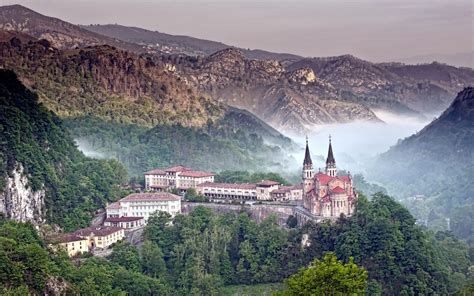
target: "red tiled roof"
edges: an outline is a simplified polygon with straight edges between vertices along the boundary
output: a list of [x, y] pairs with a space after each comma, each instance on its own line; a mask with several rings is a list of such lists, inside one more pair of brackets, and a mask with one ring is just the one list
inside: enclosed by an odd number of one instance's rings
[[135, 221], [143, 219], [143, 217], [109, 217], [104, 220], [104, 222], [109, 222], [113, 223], [122, 222], [128, 222]]
[[348, 183], [351, 181], [350, 176], [342, 176], [332, 177], [328, 175], [321, 172], [320, 172], [316, 174], [315, 179], [318, 179], [319, 181], [322, 185], [326, 185], [331, 181], [335, 179], [338, 179]]
[[120, 209], [120, 205], [119, 202], [115, 202], [110, 204], [105, 208], [108, 209]]
[[178, 172], [189, 171], [192, 169], [183, 166], [181, 165], [177, 166], [176, 166], [165, 169], [166, 172]]
[[90, 227], [82, 229], [80, 229], [74, 232], [75, 235], [82, 236], [90, 236], [91, 234], [95, 236], [106, 236], [111, 234], [122, 230], [123, 229], [119, 227], [109, 226], [106, 226], [102, 227]]
[[75, 234], [69, 233], [63, 233], [65, 234], [60, 234], [50, 239], [52, 243], [65, 243], [79, 241], [85, 240], [85, 239]]
[[136, 201], [176, 201], [181, 199], [180, 196], [166, 192], [158, 192], [156, 193], [139, 193], [131, 194], [125, 197], [120, 200], [121, 202]]
[[215, 176], [215, 174], [210, 172], [200, 171], [183, 171], [180, 175], [180, 176], [191, 177], [198, 177], [196, 178], [202, 177], [206, 177]]
[[345, 182], [350, 182], [350, 177], [346, 175], [347, 176], [339, 176], [336, 178], [343, 180]]
[[146, 175], [164, 175], [167, 173], [163, 170], [159, 169], [155, 169], [144, 173]]
[[342, 193], [347, 193], [345, 192], [347, 191], [342, 188], [338, 186], [334, 188], [330, 191], [333, 193], [337, 193], [335, 194]]
[[293, 189], [303, 189], [303, 184], [301, 183], [295, 185], [294, 184]]
[[217, 188], [234, 189], [245, 190], [256, 189], [256, 184], [248, 183], [239, 183], [241, 184], [233, 183], [220, 183], [207, 182], [199, 184], [198, 183], [197, 187], [204, 187]]
[[326, 185], [334, 178], [330, 176], [321, 172], [320, 172], [316, 174], [315, 179], [319, 180], [319, 181], [322, 185]]
[[279, 183], [274, 181], [268, 180], [263, 180], [255, 185], [260, 186], [270, 186], [279, 185]]

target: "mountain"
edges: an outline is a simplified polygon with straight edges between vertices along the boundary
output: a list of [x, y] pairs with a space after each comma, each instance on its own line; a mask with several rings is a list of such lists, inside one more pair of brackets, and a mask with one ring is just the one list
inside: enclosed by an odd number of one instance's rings
[[465, 52], [452, 54], [444, 54], [436, 53], [423, 55], [419, 55], [406, 58], [399, 59], [399, 61], [404, 63], [411, 64], [423, 64], [435, 62], [443, 63], [454, 66], [459, 67], [465, 67], [474, 68], [474, 51], [469, 52]]
[[[205, 40], [187, 36], [173, 35], [144, 29], [135, 27], [124, 26], [116, 24], [108, 24], [106, 25], [95, 25], [81, 26], [85, 29], [98, 34], [121, 40], [127, 42], [139, 44], [143, 46], [149, 51], [157, 52], [167, 54], [180, 54], [192, 56], [206, 56], [227, 48], [236, 48], [220, 42]], [[296, 60], [301, 58], [300, 56], [284, 53], [275, 53], [257, 49], [252, 50], [248, 49], [239, 49], [244, 53], [247, 58], [254, 59]]]
[[248, 59], [243, 52], [236, 49], [226, 49], [205, 57], [190, 57], [174, 55], [154, 57], [164, 64], [172, 64], [176, 69], [176, 74], [210, 96], [227, 104], [250, 111], [280, 130], [297, 133], [305, 133], [315, 125], [321, 124], [349, 122], [358, 120], [367, 121], [379, 121], [372, 110], [382, 110], [418, 116], [439, 112], [451, 102], [453, 95], [463, 87], [474, 84], [474, 73], [473, 69], [457, 68], [437, 63], [413, 66], [400, 64], [375, 64], [349, 55], [327, 58], [301, 59], [293, 63], [285, 64], [276, 60], [258, 60]]
[[[56, 18], [43, 15], [21, 5], [0, 6], [0, 30], [24, 32], [38, 39], [46, 39], [57, 49], [71, 49], [89, 46], [106, 44], [120, 49], [138, 53], [176, 53], [194, 56], [201, 55], [208, 55], [231, 46], [218, 42], [184, 36], [177, 36], [139, 28], [116, 25], [93, 25], [85, 26], [75, 25]], [[296, 55], [283, 53], [275, 53], [257, 49], [241, 49], [247, 54], [249, 58], [262, 59], [294, 60], [302, 58]]]
[[357, 102], [372, 109], [384, 109], [401, 113], [417, 113], [428, 114], [440, 112], [449, 105], [454, 95], [464, 87], [474, 84], [474, 70], [465, 68], [459, 68], [437, 63], [417, 65], [408, 65], [397, 63], [389, 63], [377, 64], [362, 60], [350, 55], [336, 57], [303, 59], [293, 63], [287, 67], [288, 71], [306, 67], [312, 69], [319, 78], [330, 83], [341, 91], [342, 100]]
[[187, 85], [164, 67], [154, 64], [150, 59], [106, 45], [88, 47], [80, 49], [58, 50], [45, 40], [22, 42], [20, 38], [14, 37], [8, 40], [0, 40], [0, 51], [1, 55], [0, 66], [15, 70], [22, 81], [29, 87], [37, 92], [45, 105], [61, 117], [95, 116], [108, 120], [124, 123], [133, 123], [150, 127], [159, 124], [170, 124], [179, 123], [185, 126], [200, 126], [221, 117], [223, 113], [223, 106], [210, 98], [203, 96], [195, 89]]
[[[26, 53], [31, 45], [25, 34], [16, 37], [23, 43], [20, 62], [26, 58], [28, 62], [20, 70], [13, 57], [7, 66], [15, 69], [26, 84], [32, 88], [36, 78], [29, 69], [67, 66], [58, 70], [39, 72], [45, 84], [37, 89], [45, 103], [62, 117], [95, 116], [109, 120], [150, 126], [184, 121], [184, 126], [201, 126], [208, 120], [214, 121], [224, 114], [221, 103], [252, 112], [267, 123], [281, 131], [299, 134], [308, 133], [315, 125], [361, 121], [380, 121], [373, 111], [381, 110], [423, 117], [440, 112], [449, 105], [453, 96], [464, 87], [474, 84], [474, 70], [435, 63], [424, 65], [406, 65], [398, 63], [374, 64], [349, 55], [325, 58], [301, 58], [297, 56], [233, 48], [221, 43], [184, 36], [177, 36], [131, 27], [116, 25], [95, 25], [79, 27], [59, 20], [41, 15], [21, 6], [16, 5], [0, 7], [0, 24], [1, 28], [21, 30], [34, 37], [47, 38], [51, 44], [40, 54], [37, 49], [33, 56]], [[119, 78], [114, 79], [114, 68], [120, 63]], [[77, 79], [77, 71], [88, 73], [88, 77]], [[110, 65], [105, 72], [97, 71], [105, 62]], [[91, 70], [88, 65], [97, 61], [101, 65]], [[128, 68], [129, 58], [134, 64], [132, 68]], [[3, 33], [2, 40], [11, 40]], [[62, 73], [59, 80], [54, 73]], [[7, 56], [14, 54], [4, 49]], [[73, 87], [63, 88], [72, 82]], [[57, 48], [58, 54], [54, 56], [53, 51]], [[91, 97], [91, 91], [98, 93]], [[193, 105], [198, 100], [196, 109]], [[63, 100], [64, 95], [70, 99]]]
[[0, 212], [6, 218], [22, 221], [30, 221], [36, 224], [48, 222], [69, 229], [88, 225], [94, 211], [117, 198], [119, 194], [119, 185], [126, 180], [126, 171], [117, 161], [88, 159], [77, 149], [71, 136], [64, 128], [60, 119], [38, 102], [38, 97], [22, 85], [12, 71], [1, 69], [0, 74]]
[[[401, 141], [387, 152], [381, 155], [374, 166], [371, 177], [382, 183], [391, 191], [402, 197], [412, 196], [418, 194], [427, 196], [426, 204], [429, 211], [424, 213], [417, 213], [423, 218], [429, 220], [428, 214], [432, 211], [431, 216], [437, 214], [452, 219], [453, 230], [456, 231], [456, 227], [460, 227], [460, 223], [465, 224], [469, 221], [467, 215], [474, 207], [474, 185], [472, 181], [474, 177], [474, 87], [469, 87], [460, 92], [449, 107], [442, 115], [416, 134]], [[464, 233], [460, 236], [474, 238], [474, 234], [470, 229], [471, 234]], [[459, 218], [465, 214], [464, 221]]]
[[87, 47], [82, 49], [58, 50], [45, 40], [23, 42], [20, 37], [13, 37], [9, 34], [10, 40], [0, 41], [0, 53], [5, 58], [0, 61], [0, 66], [17, 71], [19, 78], [29, 87], [37, 92], [42, 103], [66, 121], [70, 132], [86, 152], [92, 150], [97, 155], [112, 156], [125, 164], [131, 175], [136, 176], [154, 167], [173, 165], [180, 163], [198, 168], [217, 171], [232, 167], [243, 169], [281, 168], [290, 164], [293, 160], [287, 152], [295, 147], [292, 141], [247, 111], [229, 107], [203, 94], [195, 87], [176, 75], [170, 65], [154, 62], [151, 58], [124, 51], [105, 45]]
[[107, 44], [119, 48], [139, 53], [147, 51], [141, 46], [136, 44], [126, 42], [98, 34], [61, 20], [56, 18], [45, 16], [23, 6], [19, 5], [0, 6], [0, 29], [7, 31], [19, 31], [25, 33], [39, 39], [45, 39], [51, 42], [54, 47], [61, 49], [72, 49], [78, 47]]
[[172, 64], [175, 69], [175, 75], [217, 100], [232, 106], [250, 111], [277, 129], [300, 134], [305, 132], [317, 124], [348, 122], [355, 120], [368, 120], [379, 121], [370, 109], [355, 102], [349, 102], [341, 100], [340, 92], [331, 84], [317, 77], [311, 69], [304, 68], [293, 71], [287, 71], [280, 61], [272, 60], [260, 60], [248, 59], [240, 50], [230, 48], [215, 53], [209, 56], [196, 58], [176, 55], [155, 57], [157, 63]]

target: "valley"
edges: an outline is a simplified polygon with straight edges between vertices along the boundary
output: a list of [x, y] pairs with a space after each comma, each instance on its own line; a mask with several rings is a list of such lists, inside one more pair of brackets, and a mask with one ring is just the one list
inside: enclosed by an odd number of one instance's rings
[[[145, 29], [127, 24], [76, 24], [17, 5], [0, 6], [0, 267], [0, 295], [430, 295], [468, 295], [473, 286], [474, 136], [474, 69], [431, 61], [419, 65], [394, 62], [374, 63], [346, 53], [320, 58], [234, 46], [221, 42]], [[322, 39], [318, 32], [313, 38], [316, 44]]]

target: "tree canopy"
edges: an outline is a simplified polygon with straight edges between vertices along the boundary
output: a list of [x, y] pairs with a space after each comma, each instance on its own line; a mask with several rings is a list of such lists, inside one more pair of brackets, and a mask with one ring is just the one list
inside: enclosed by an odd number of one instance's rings
[[365, 295], [367, 284], [367, 271], [359, 267], [353, 262], [353, 258], [350, 258], [348, 264], [338, 260], [334, 253], [327, 253], [322, 260], [315, 259], [308, 267], [300, 269], [297, 273], [291, 276], [286, 282], [287, 290], [275, 294], [280, 296], [305, 295]]

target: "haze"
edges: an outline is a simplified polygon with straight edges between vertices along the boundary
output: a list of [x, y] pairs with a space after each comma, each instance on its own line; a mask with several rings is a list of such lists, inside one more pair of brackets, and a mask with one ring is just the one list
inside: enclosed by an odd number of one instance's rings
[[65, 1], [61, 0], [23, 1], [2, 0], [1, 5], [21, 4], [46, 15], [57, 17], [76, 24], [99, 24], [116, 23], [144, 28], [168, 33], [185, 35], [224, 42], [228, 44], [246, 48], [256, 48], [279, 52], [285, 52], [308, 56], [331, 56], [349, 53], [373, 61], [386, 61], [401, 60], [414, 56], [434, 54], [452, 54], [472, 52], [474, 47], [473, 35], [473, 2], [469, 0], [419, 0], [415, 1], [401, 0], [347, 0], [279, 1], [261, 0], [257, 2], [248, 0], [235, 1], [207, 1], [203, 0], [187, 1], [155, 1], [107, 0], [97, 1], [85, 0]]

